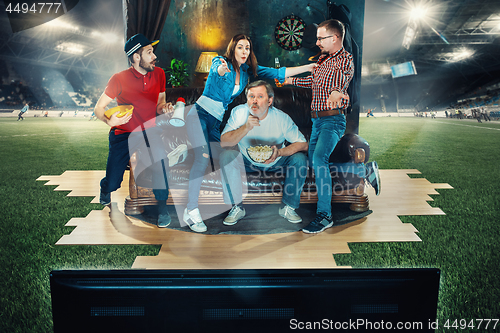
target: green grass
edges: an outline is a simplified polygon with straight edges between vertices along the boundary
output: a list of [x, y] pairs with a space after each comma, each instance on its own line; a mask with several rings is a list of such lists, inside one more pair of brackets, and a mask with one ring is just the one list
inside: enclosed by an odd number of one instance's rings
[[85, 217], [92, 209], [103, 209], [99, 204], [90, 204], [91, 197], [66, 197], [67, 192], [53, 191], [54, 186], [44, 186], [45, 182], [35, 181], [40, 175], [59, 175], [66, 170], [103, 170], [106, 164], [107, 154], [107, 126], [100, 122], [90, 121], [79, 118], [74, 119], [44, 118], [28, 118], [20, 123], [14, 118], [1, 118], [0, 123], [0, 158], [1, 162], [0, 207], [2, 214], [2, 221], [0, 225], [0, 266], [2, 270], [0, 277], [0, 332], [52, 332], [52, 319], [49, 286], [49, 272], [54, 269], [93, 269], [130, 268], [137, 255], [157, 255], [160, 246], [57, 246], [53, 245], [65, 234], [69, 234], [73, 228], [64, 226], [71, 217]]
[[[371, 160], [377, 160], [381, 169], [418, 169], [431, 183], [450, 183], [454, 190], [440, 190], [430, 205], [442, 208], [446, 216], [405, 216], [400, 219], [417, 227], [422, 242], [350, 244], [352, 254], [334, 255], [337, 264], [358, 267], [436, 267], [442, 270], [441, 288], [438, 309], [438, 318], [441, 324], [448, 319], [465, 319], [500, 318], [500, 275], [499, 262], [500, 216], [498, 180], [500, 153], [500, 123], [477, 123], [457, 120], [409, 118], [360, 118], [360, 134], [371, 144]], [[62, 235], [71, 233], [72, 228], [63, 226], [73, 217], [85, 217], [92, 209], [101, 209], [100, 205], [90, 204], [91, 198], [66, 197], [67, 192], [53, 191], [54, 187], [35, 180], [42, 175], [58, 175], [67, 170], [104, 170], [107, 156], [107, 126], [101, 123], [79, 118], [28, 118], [20, 123], [14, 118], [0, 118], [0, 196], [0, 207], [2, 214], [0, 226], [0, 286], [0, 332], [52, 332], [52, 324], [48, 273], [54, 269], [85, 269], [130, 268], [136, 256], [157, 255], [160, 246], [54, 246]]]
[[498, 243], [500, 236], [500, 211], [498, 181], [500, 154], [500, 126], [499, 122], [489, 123], [442, 119], [371, 118], [361, 119], [359, 133], [371, 144], [371, 160], [377, 161], [381, 169], [418, 169], [426, 179], [433, 183], [449, 183], [454, 190], [438, 190], [441, 195], [435, 195], [430, 205], [441, 208], [446, 216], [402, 216], [401, 221], [414, 224], [422, 241], [418, 243], [366, 243], [350, 245], [352, 254], [334, 255], [338, 265], [350, 265], [354, 267], [435, 267], [442, 270], [442, 275], [438, 308], [438, 318], [442, 324], [447, 320], [464, 319], [500, 318], [500, 281], [499, 277], [500, 249]]

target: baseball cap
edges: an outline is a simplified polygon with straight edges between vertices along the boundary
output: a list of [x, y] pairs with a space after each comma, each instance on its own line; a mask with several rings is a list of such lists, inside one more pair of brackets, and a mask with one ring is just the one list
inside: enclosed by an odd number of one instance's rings
[[125, 43], [125, 45], [124, 49], [127, 55], [128, 56], [132, 55], [135, 52], [142, 47], [146, 46], [150, 44], [153, 46], [157, 44], [160, 40], [150, 41], [142, 34], [137, 34], [133, 36]]

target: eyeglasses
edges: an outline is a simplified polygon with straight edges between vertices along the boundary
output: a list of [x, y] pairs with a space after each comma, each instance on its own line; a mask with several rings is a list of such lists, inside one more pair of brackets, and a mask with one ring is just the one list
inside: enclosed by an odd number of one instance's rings
[[333, 37], [338, 35], [330, 35], [332, 36], [321, 37], [317, 37], [317, 41], [321, 41], [320, 42], [325, 39], [328, 38]]

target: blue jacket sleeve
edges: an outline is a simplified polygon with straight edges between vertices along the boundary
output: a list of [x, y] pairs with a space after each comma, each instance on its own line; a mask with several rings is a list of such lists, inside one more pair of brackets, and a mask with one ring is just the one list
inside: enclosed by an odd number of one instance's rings
[[231, 99], [230, 99], [232, 91], [234, 88], [234, 80], [235, 74], [230, 63], [228, 63], [228, 66], [231, 71], [232, 72], [226, 73], [222, 76], [219, 75], [217, 69], [222, 63], [222, 57], [218, 56], [213, 59], [209, 74], [206, 81], [204, 90], [203, 95], [212, 99], [223, 103], [225, 107], [230, 103]]
[[286, 67], [282, 67], [278, 69], [260, 66], [257, 66], [257, 71], [258, 77], [261, 77], [269, 79], [273, 79], [277, 78], [281, 84], [285, 81]]
[[214, 75], [215, 75], [219, 76], [218, 71], [218, 67], [222, 64], [220, 55], [219, 57], [214, 57], [212, 60], [212, 64], [210, 70], [210, 72]]

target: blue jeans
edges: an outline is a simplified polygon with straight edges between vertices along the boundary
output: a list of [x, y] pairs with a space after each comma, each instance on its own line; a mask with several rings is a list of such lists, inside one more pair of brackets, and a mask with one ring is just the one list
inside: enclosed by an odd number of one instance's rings
[[[287, 205], [295, 209], [299, 207], [300, 203], [300, 197], [307, 174], [307, 159], [304, 153], [298, 152], [290, 156], [282, 156], [273, 166], [266, 168], [254, 165], [247, 159], [243, 156], [241, 156], [239, 151], [233, 150], [224, 150], [220, 155], [220, 162], [222, 174], [222, 181], [224, 193], [224, 201], [228, 204], [240, 204], [242, 201], [242, 191], [241, 172], [258, 172], [262, 178], [269, 177], [273, 177], [276, 172], [287, 175], [286, 176], [282, 191], [282, 202]], [[238, 159], [238, 154], [243, 158], [243, 166]]]
[[190, 210], [197, 208], [198, 204], [199, 195], [206, 169], [210, 162], [212, 171], [215, 171], [214, 159], [218, 160], [220, 154], [222, 150], [220, 146], [220, 130], [221, 122], [198, 105], [196, 104], [189, 112], [186, 118], [186, 124], [188, 136], [194, 152], [194, 162], [189, 174], [188, 199], [187, 208]]
[[322, 213], [331, 216], [332, 182], [329, 166], [329, 158], [334, 149], [345, 131], [346, 125], [345, 115], [341, 115], [321, 117], [312, 119], [312, 130], [310, 139], [308, 155], [309, 157], [309, 165], [312, 165], [315, 176], [315, 181], [318, 195], [317, 210], [317, 214]]
[[[135, 140], [129, 140], [130, 133], [124, 133], [116, 135], [114, 129], [109, 132], [109, 151], [106, 169], [106, 176], [100, 181], [101, 191], [107, 193], [115, 191], [120, 187], [123, 180], [123, 176], [130, 159], [130, 151], [135, 151], [140, 148], [141, 141]], [[168, 163], [164, 163], [164, 160], [161, 160], [148, 167], [152, 170], [153, 190], [156, 200], [168, 200], [168, 183], [167, 179], [168, 167]], [[159, 131], [154, 127], [142, 132], [151, 135], [159, 135]], [[136, 146], [129, 147], [129, 143]], [[149, 148], [149, 143], [147, 140], [146, 144]], [[162, 154], [157, 154], [157, 156]]]

